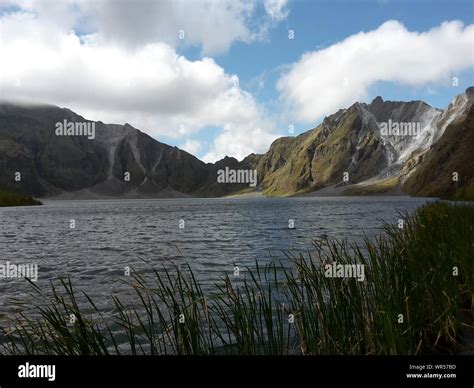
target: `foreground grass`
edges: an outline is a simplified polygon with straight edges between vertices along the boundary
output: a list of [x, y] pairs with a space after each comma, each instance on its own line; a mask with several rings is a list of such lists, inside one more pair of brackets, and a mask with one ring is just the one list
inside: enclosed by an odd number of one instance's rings
[[6, 190], [0, 189], [0, 207], [5, 206], [3, 207], [10, 206], [24, 206], [37, 205], [41, 205], [41, 202], [35, 199], [29, 195], [22, 195]]
[[[202, 290], [191, 269], [155, 272], [152, 281], [135, 272], [129, 285], [134, 289], [137, 302], [127, 304], [115, 297], [110, 298], [116, 310], [112, 317], [104, 317], [89, 296], [76, 291], [68, 280], [61, 280], [59, 286], [53, 285], [51, 300], [34, 286], [34, 292], [45, 300], [34, 307], [42, 318], [33, 319], [25, 312], [18, 313], [3, 331], [2, 354], [311, 354], [417, 354], [431, 352], [451, 352], [461, 340], [463, 310], [471, 310], [474, 297], [474, 207], [437, 202], [423, 206], [415, 214], [404, 217], [404, 228], [386, 225], [382, 234], [374, 241], [367, 240], [360, 246], [343, 241], [325, 239], [314, 242], [315, 251], [308, 255], [290, 255], [291, 267], [285, 267], [273, 263], [264, 267], [257, 266], [239, 277], [225, 276], [217, 286], [218, 292], [207, 296]], [[334, 261], [340, 264], [361, 264], [365, 266], [365, 280], [326, 277], [324, 265]]]

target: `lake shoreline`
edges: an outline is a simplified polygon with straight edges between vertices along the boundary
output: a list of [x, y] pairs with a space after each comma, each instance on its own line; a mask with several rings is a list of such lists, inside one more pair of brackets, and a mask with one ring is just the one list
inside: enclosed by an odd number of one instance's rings
[[23, 195], [10, 191], [0, 189], [0, 207], [5, 207], [28, 206], [34, 206], [43, 205], [40, 201], [35, 199], [29, 195]]

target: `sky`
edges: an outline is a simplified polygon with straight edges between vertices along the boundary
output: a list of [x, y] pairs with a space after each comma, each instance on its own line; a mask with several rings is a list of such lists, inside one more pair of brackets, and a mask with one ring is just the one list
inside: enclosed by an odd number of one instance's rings
[[315, 127], [327, 116], [356, 102], [369, 102], [379, 94], [385, 100], [422, 100], [435, 107], [445, 108], [455, 95], [474, 85], [474, 0], [442, 0], [230, 0], [0, 0], [0, 100], [22, 103], [51, 104], [69, 108], [87, 119], [119, 124], [128, 123], [164, 143], [179, 147], [210, 163], [230, 155], [240, 160], [250, 153], [264, 153], [276, 137], [296, 135]]

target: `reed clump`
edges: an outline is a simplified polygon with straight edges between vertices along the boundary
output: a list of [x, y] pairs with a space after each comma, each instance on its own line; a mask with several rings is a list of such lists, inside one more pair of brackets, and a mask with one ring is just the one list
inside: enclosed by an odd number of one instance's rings
[[[462, 337], [462, 311], [471, 310], [474, 297], [474, 206], [437, 202], [420, 207], [413, 215], [401, 215], [403, 226], [386, 224], [382, 233], [375, 239], [366, 238], [362, 245], [328, 238], [314, 241], [314, 249], [308, 255], [288, 253], [288, 262], [256, 265], [245, 272], [245, 277], [224, 276], [212, 294], [205, 294], [189, 265], [184, 269], [153, 269], [152, 277], [134, 272], [129, 284], [135, 294], [135, 303], [125, 302], [111, 295], [115, 313], [104, 316], [89, 295], [76, 291], [69, 279], [61, 279], [47, 295], [32, 283], [32, 290], [40, 301], [33, 308], [39, 316], [33, 319], [19, 307], [19, 311], [2, 330], [2, 354], [54, 354], [77, 355], [137, 354], [210, 355], [219, 354], [318, 355], [323, 354], [374, 355], [416, 354], [438, 352], [452, 352]], [[364, 266], [365, 276], [363, 280], [352, 277], [327, 277], [326, 266], [333, 263]]]

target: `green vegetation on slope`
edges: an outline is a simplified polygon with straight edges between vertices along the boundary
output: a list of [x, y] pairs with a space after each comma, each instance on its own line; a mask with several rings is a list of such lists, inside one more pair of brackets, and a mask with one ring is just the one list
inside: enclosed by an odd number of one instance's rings
[[344, 195], [354, 196], [363, 195], [361, 196], [376, 195], [383, 195], [388, 193], [391, 194], [396, 193], [399, 187], [399, 181], [398, 177], [392, 177], [386, 179], [364, 184], [359, 185], [355, 185], [343, 191]]
[[359, 104], [355, 104], [351, 107], [328, 117], [319, 126], [296, 137], [288, 137], [277, 139], [259, 161], [257, 167], [260, 177], [264, 176], [262, 182], [264, 194], [268, 196], [287, 196], [309, 192], [343, 182], [343, 172], [349, 172], [351, 183], [361, 182], [377, 174], [386, 161], [384, 156], [382, 143], [375, 131], [363, 126]]
[[0, 207], [11, 206], [24, 206], [37, 205], [41, 205], [41, 201], [35, 200], [31, 195], [22, 195], [9, 191], [0, 189]]
[[[386, 225], [383, 233], [374, 241], [366, 240], [363, 246], [327, 239], [314, 242], [315, 252], [309, 256], [292, 256], [290, 268], [272, 264], [247, 270], [244, 277], [224, 277], [213, 294], [205, 294], [190, 269], [174, 272], [154, 270], [152, 284], [141, 274], [135, 273], [131, 283], [138, 302], [124, 302], [112, 296], [116, 314], [111, 318], [103, 316], [89, 297], [74, 290], [70, 282], [64, 279], [58, 287], [53, 285], [51, 300], [38, 287], [34, 287], [37, 304], [34, 308], [42, 317], [33, 319], [25, 312], [12, 317], [2, 336], [3, 354], [115, 354], [119, 353], [146, 354], [414, 354], [442, 351], [453, 351], [462, 337], [462, 310], [472, 312], [471, 302], [474, 297], [474, 206], [438, 202], [426, 205], [410, 216], [404, 216], [404, 226], [401, 230], [395, 225]], [[364, 264], [366, 279], [326, 277], [323, 263]], [[126, 339], [126, 350], [118, 345], [118, 338]], [[74, 323], [69, 322], [72, 313], [76, 318]]]

